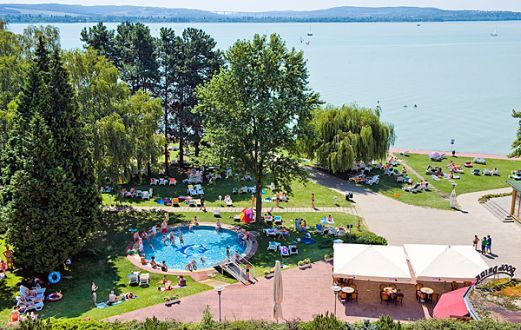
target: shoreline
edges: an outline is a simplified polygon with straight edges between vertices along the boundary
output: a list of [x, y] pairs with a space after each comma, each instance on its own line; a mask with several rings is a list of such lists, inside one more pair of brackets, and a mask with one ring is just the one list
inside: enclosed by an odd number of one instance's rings
[[[456, 151], [456, 157], [483, 158], [495, 159], [504, 160], [516, 160], [520, 162], [521, 158], [508, 158], [507, 155], [495, 154], [480, 153], [464, 152], [460, 152]], [[389, 150], [390, 153], [400, 153], [406, 151], [411, 154], [423, 154], [427, 155], [434, 151], [451, 157], [451, 151], [427, 150], [416, 150], [401, 148], [394, 148], [394, 147]]]

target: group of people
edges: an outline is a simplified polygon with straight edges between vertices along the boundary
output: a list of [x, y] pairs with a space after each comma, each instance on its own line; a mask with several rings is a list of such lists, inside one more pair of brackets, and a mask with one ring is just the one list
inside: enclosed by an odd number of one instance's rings
[[[164, 275], [163, 279], [157, 283], [162, 285], [158, 287], [158, 291], [170, 291], [174, 289], [176, 287], [172, 286], [172, 281], [168, 279], [166, 275]], [[186, 285], [186, 279], [181, 275], [180, 274], [177, 278], [177, 288], [185, 287]]]
[[[481, 240], [476, 234], [473, 240], [473, 247], [474, 247], [476, 251], [480, 251], [482, 255], [492, 254], [492, 239], [490, 235], [485, 236]], [[481, 250], [477, 249], [481, 246]]]

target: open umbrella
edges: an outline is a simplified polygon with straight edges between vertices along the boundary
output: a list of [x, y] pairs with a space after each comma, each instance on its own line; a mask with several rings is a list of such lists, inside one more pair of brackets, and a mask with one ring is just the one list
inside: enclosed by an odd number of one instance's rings
[[282, 313], [282, 309], [281, 305], [283, 300], [283, 286], [280, 261], [277, 260], [275, 265], [274, 280], [274, 303], [273, 316], [277, 321], [283, 317]]
[[443, 294], [436, 305], [433, 311], [433, 317], [440, 319], [447, 319], [452, 316], [459, 317], [463, 317], [469, 314], [466, 304], [464, 300], [464, 296], [468, 289], [468, 287], [464, 287], [454, 291], [448, 292]]
[[251, 223], [253, 221], [254, 215], [253, 209], [249, 208], [251, 209], [243, 209], [240, 216], [240, 220], [247, 224]]

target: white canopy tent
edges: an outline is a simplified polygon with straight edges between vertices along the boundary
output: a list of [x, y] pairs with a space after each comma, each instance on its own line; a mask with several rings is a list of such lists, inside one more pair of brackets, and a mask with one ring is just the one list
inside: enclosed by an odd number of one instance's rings
[[426, 245], [420, 244], [405, 244], [404, 247], [416, 277], [417, 281], [462, 281], [473, 280], [479, 274], [488, 267], [477, 251], [471, 246]]
[[402, 247], [394, 246], [377, 246], [357, 244], [334, 244], [333, 276], [337, 278], [349, 278], [361, 280], [366, 280], [390, 282], [411, 283], [412, 278], [404, 251]]

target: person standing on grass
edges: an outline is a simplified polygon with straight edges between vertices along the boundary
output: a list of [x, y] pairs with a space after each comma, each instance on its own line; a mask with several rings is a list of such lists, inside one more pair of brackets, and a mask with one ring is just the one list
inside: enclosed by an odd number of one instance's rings
[[487, 252], [488, 254], [492, 254], [492, 239], [490, 235], [488, 235], [487, 238]]
[[477, 252], [478, 250], [478, 245], [480, 241], [477, 235], [475, 235], [473, 242], [473, 247], [474, 247]]
[[91, 287], [92, 299], [95, 306], [97, 303], [97, 290], [98, 288], [94, 281], [91, 283]]
[[487, 250], [487, 238], [485, 237], [484, 236], [481, 242], [481, 252], [484, 256], [486, 254]]
[[312, 194], [311, 198], [312, 204], [312, 209], [315, 209], [315, 195], [313, 191]]

